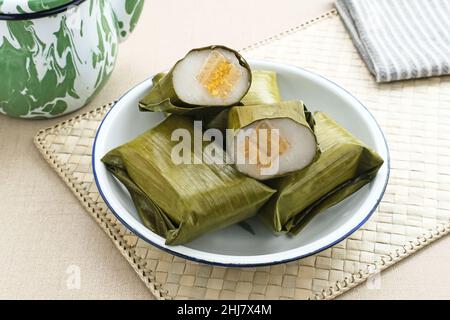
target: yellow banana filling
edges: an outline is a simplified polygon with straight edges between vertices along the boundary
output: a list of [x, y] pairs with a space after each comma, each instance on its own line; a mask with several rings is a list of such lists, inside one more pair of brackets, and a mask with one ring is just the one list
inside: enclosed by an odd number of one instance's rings
[[[257, 126], [255, 132], [246, 138], [244, 145], [244, 153], [246, 161], [249, 162], [254, 155], [256, 155], [257, 167], [262, 168], [270, 168], [276, 158], [284, 154], [290, 147], [289, 142], [275, 131], [273, 126], [267, 121], [261, 121]], [[278, 143], [278, 154], [272, 154], [272, 142]], [[262, 130], [266, 130], [264, 134]]]
[[227, 59], [223, 54], [216, 50], [212, 50], [201, 69], [200, 73], [198, 74], [197, 79], [208, 92], [211, 96], [224, 98], [228, 96], [241, 78], [241, 70]]

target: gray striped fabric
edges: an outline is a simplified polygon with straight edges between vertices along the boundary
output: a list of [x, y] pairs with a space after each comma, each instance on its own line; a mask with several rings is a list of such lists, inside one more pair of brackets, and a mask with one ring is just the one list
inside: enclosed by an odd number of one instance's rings
[[336, 6], [345, 25], [362, 57], [370, 70], [375, 76], [377, 82], [388, 82], [398, 80], [445, 75], [450, 74], [450, 0], [337, 0]]

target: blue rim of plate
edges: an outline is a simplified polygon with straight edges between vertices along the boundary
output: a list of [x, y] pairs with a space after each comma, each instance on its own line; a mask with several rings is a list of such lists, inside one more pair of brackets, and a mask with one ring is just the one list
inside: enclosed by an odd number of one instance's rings
[[[92, 165], [95, 182], [102, 198], [108, 207], [114, 215], [120, 222], [141, 239], [153, 246], [168, 253], [181, 258], [199, 263], [216, 266], [225, 267], [242, 268], [261, 267], [282, 264], [294, 261], [311, 256], [315, 254], [323, 251], [343, 241], [360, 228], [370, 219], [380, 203], [385, 193], [388, 183], [390, 175], [390, 154], [387, 141], [381, 128], [372, 113], [354, 96], [351, 93], [334, 82], [316, 73], [294, 65], [283, 63], [279, 63], [294, 68], [299, 69], [305, 72], [321, 78], [329, 82], [340, 89], [344, 91], [356, 101], [367, 113], [372, 119], [378, 128], [384, 141], [387, 153], [387, 158], [385, 162], [387, 166], [387, 173], [385, 182], [381, 193], [375, 204], [364, 219], [355, 227], [343, 236], [329, 244], [318, 249], [305, 254], [290, 258], [276, 261], [252, 264], [223, 263], [219, 262], [215, 262], [185, 255], [165, 247], [163, 247], [150, 240], [133, 228], [120, 217], [111, 206], [103, 193], [97, 177], [95, 163], [95, 153], [97, 138], [104, 122], [112, 110], [122, 98], [138, 86], [145, 82], [149, 81], [153, 76], [145, 80], [134, 86], [123, 94], [120, 98], [116, 100], [104, 117], [98, 129], [93, 143], [92, 158]], [[273, 61], [252, 60], [252, 62], [261, 62], [278, 63]]]

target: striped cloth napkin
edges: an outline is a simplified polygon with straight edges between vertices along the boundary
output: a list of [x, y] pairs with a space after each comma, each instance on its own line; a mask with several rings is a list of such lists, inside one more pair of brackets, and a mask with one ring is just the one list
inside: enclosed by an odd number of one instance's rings
[[450, 74], [450, 0], [338, 0], [335, 4], [346, 27], [351, 36], [354, 43], [372, 74], [374, 74], [377, 82], [388, 82], [398, 80], [445, 75]]

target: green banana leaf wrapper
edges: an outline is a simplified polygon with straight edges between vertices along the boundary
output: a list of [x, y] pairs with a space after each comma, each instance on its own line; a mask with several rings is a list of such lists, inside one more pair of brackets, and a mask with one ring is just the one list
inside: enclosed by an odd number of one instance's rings
[[[173, 81], [173, 71], [179, 62], [183, 60], [178, 61], [168, 73], [158, 73], [153, 79], [153, 85], [148, 93], [139, 103], [140, 111], [161, 112], [172, 114], [195, 116], [205, 117], [208, 112], [210, 117], [231, 106], [203, 106], [193, 105], [185, 102], [180, 99], [175, 91]], [[244, 58], [236, 51], [227, 47], [218, 45], [214, 45], [191, 50], [188, 54], [194, 51], [222, 49], [232, 52], [237, 58], [241, 66], [248, 70], [250, 74], [249, 82], [249, 88], [251, 83], [251, 71], [250, 67]]]
[[316, 135], [322, 152], [316, 161], [304, 169], [286, 177], [272, 180], [267, 183], [270, 187], [279, 191], [272, 197], [261, 210], [261, 218], [270, 225], [275, 232], [284, 232], [297, 235], [315, 215], [340, 202], [373, 180], [384, 161], [376, 152], [365, 145], [344, 128], [323, 112], [316, 112], [314, 115]]
[[229, 110], [228, 121], [228, 129], [238, 130], [247, 126], [257, 121], [267, 119], [288, 118], [306, 127], [314, 133], [308, 121], [305, 111], [305, 107], [302, 101], [298, 100], [291, 100], [270, 104], [254, 105], [233, 107]]
[[[241, 105], [256, 105], [271, 104], [281, 102], [281, 96], [277, 80], [277, 75], [275, 72], [267, 70], [252, 70], [252, 83], [248, 92], [241, 101]], [[228, 107], [217, 114], [207, 115], [204, 119], [207, 128], [215, 128], [221, 130], [226, 130], [228, 123], [228, 114], [230, 109]]]
[[[234, 224], [248, 218], [256, 213], [275, 191], [269, 187], [245, 176], [236, 171], [231, 165], [223, 164], [208, 164], [207, 158], [200, 164], [175, 164], [171, 156], [173, 149], [179, 142], [170, 140], [175, 129], [185, 129], [193, 138], [195, 129], [191, 118], [183, 116], [171, 115], [157, 126], [143, 134], [134, 140], [111, 151], [101, 159], [107, 168], [128, 190], [143, 223], [152, 231], [165, 238], [168, 245], [177, 245], [186, 243], [208, 232]], [[189, 147], [188, 156], [193, 161], [198, 156]]]
[[276, 72], [267, 70], [252, 70], [252, 83], [248, 92], [240, 102], [244, 105], [254, 105], [271, 104], [279, 102], [282, 100], [278, 84]]

